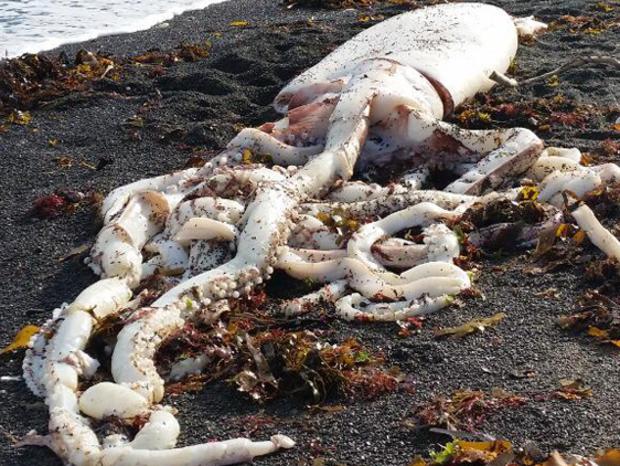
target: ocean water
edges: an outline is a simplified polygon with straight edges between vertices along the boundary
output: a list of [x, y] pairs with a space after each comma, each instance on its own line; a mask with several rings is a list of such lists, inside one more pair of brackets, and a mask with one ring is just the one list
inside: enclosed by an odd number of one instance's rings
[[188, 10], [199, 9], [224, 0], [0, 0], [0, 58], [17, 56], [26, 53], [33, 53], [51, 49], [63, 44], [89, 40], [102, 35], [130, 32], [147, 29], [159, 23], [170, 19], [175, 15]]

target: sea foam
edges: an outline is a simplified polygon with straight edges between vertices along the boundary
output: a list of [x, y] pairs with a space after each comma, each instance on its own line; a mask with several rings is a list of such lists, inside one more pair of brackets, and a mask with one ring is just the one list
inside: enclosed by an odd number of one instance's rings
[[12, 57], [27, 53], [34, 53], [52, 49], [64, 44], [86, 41], [104, 35], [133, 32], [146, 29], [170, 19], [176, 15], [189, 10], [199, 9], [225, 0], [18, 0], [0, 1], [0, 57]]

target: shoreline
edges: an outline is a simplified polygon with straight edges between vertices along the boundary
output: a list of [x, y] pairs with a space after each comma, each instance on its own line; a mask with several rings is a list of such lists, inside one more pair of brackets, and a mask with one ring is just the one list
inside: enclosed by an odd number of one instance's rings
[[58, 37], [51, 37], [38, 42], [34, 45], [20, 44], [12, 47], [19, 52], [10, 52], [10, 48], [5, 48], [0, 59], [0, 64], [4, 60], [15, 58], [27, 53], [30, 54], [47, 53], [72, 45], [84, 43], [101, 38], [144, 31], [154, 28], [185, 13], [190, 13], [194, 11], [204, 10], [210, 6], [228, 0], [196, 0], [193, 4], [186, 7], [176, 6], [162, 12], [149, 15], [143, 18], [135, 18], [135, 22], [130, 25], [115, 26], [107, 29], [89, 31], [66, 39]]
[[[0, 347], [5, 345], [25, 323], [41, 324], [55, 307], [72, 298], [96, 279], [78, 257], [64, 259], [71, 251], [92, 241], [100, 226], [93, 208], [83, 205], [74, 213], [46, 220], [32, 218], [32, 201], [59, 188], [102, 193], [128, 182], [181, 168], [193, 157], [205, 158], [224, 146], [242, 126], [255, 126], [276, 117], [269, 103], [287, 81], [325, 56], [330, 50], [381, 18], [403, 11], [407, 7], [382, 4], [368, 10], [327, 10], [287, 9], [272, 0], [234, 0], [179, 14], [166, 27], [106, 36], [44, 52], [51, 57], [63, 52], [72, 59], [80, 48], [114, 57], [137, 56], [155, 47], [168, 52], [182, 43], [210, 43], [209, 57], [162, 66], [128, 64], [119, 80], [102, 79], [86, 92], [68, 94], [30, 111], [33, 119], [27, 126], [12, 125], [0, 137], [3, 165], [0, 236], [6, 238], [0, 261], [5, 283], [0, 295], [3, 318], [0, 324]], [[201, 391], [168, 398], [179, 411], [182, 435], [180, 445], [247, 435], [259, 440], [281, 431], [298, 441], [296, 448], [254, 461], [258, 466], [311, 465], [316, 458], [326, 458], [326, 464], [405, 466], [415, 457], [450, 439], [404, 422], [416, 405], [461, 389], [492, 391], [496, 386], [518, 395], [556, 390], [560, 379], [581, 377], [593, 390], [593, 397], [575, 401], [546, 400], [496, 412], [476, 430], [512, 441], [520, 446], [532, 441], [544, 449], [584, 454], [620, 445], [620, 395], [618, 354], [556, 326], [557, 318], [576, 309], [579, 296], [584, 292], [583, 265], [577, 264], [533, 277], [522, 272], [530, 257], [518, 253], [483, 259], [479, 286], [487, 300], [476, 299], [428, 317], [420, 331], [407, 338], [399, 337], [397, 325], [327, 322], [335, 338], [354, 337], [384, 353], [388, 362], [399, 366], [414, 382], [415, 393], [394, 392], [371, 401], [333, 400], [333, 411], [309, 410], [302, 403], [284, 398], [261, 407], [222, 383], [211, 384]], [[516, 77], [532, 76], [562, 64], [571, 56], [611, 49], [618, 39], [617, 29], [594, 35], [577, 35], [562, 29], [545, 34], [540, 41], [520, 47]], [[563, 77], [558, 88], [530, 87], [521, 94], [508, 89], [495, 92], [509, 100], [533, 101], [560, 93], [578, 103], [607, 109], [620, 93], [620, 79], [616, 71], [597, 68], [576, 70]], [[46, 432], [47, 409], [20, 382], [4, 381], [0, 383], [4, 398], [0, 413], [2, 431], [19, 438], [32, 428]], [[573, 146], [593, 152], [609, 135], [611, 112], [576, 125], [558, 123], [541, 135], [550, 145]], [[541, 0], [526, 3], [504, 0], [496, 2], [519, 17], [534, 14], [548, 22], [567, 14], [591, 14], [584, 1], [570, 0], [557, 7]], [[461, 339], [435, 340], [432, 329], [457, 325], [504, 310], [509, 316], [496, 329]], [[50, 451], [40, 448], [13, 449], [7, 434], [0, 443], [0, 463], [7, 466], [60, 464]], [[0, 376], [20, 375], [22, 352], [0, 357]], [[59, 166], [59, 157], [69, 157], [71, 166]], [[233, 21], [250, 21], [246, 27], [230, 26]], [[544, 292], [556, 288], [559, 298]], [[517, 376], [533, 370], [533, 377]], [[510, 120], [494, 123], [510, 126]], [[363, 15], [376, 18], [362, 22]]]
[[[277, 1], [262, 1], [258, 3], [250, 0], [218, 0], [204, 8], [185, 11], [166, 21], [169, 25], [164, 28], [153, 27], [128, 33], [116, 33], [108, 34], [78, 43], [67, 43], [44, 52], [47, 56], [62, 52], [72, 54], [84, 47], [93, 52], [100, 50], [110, 54], [126, 56], [146, 51], [155, 48], [163, 50], [175, 48], [183, 43], [199, 43], [214, 33], [237, 32], [268, 27], [279, 22], [295, 22], [312, 18], [318, 21], [328, 21], [337, 11], [317, 9], [286, 9]], [[349, 16], [352, 21], [356, 14], [355, 10], [340, 11], [337, 14]], [[231, 22], [245, 20], [249, 23], [246, 27], [235, 27], [230, 25]]]

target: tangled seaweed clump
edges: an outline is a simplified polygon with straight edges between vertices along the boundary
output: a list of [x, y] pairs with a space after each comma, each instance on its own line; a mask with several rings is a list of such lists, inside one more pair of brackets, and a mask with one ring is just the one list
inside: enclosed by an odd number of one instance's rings
[[170, 51], [165, 52], [158, 49], [153, 49], [136, 56], [118, 58], [102, 53], [95, 53], [81, 49], [72, 60], [64, 52], [54, 57], [44, 54], [26, 54], [0, 63], [0, 116], [6, 117], [4, 122], [23, 124], [15, 116], [44, 105], [49, 102], [72, 93], [82, 93], [94, 90], [97, 83], [105, 81], [120, 82], [127, 73], [144, 72], [153, 77], [164, 73], [164, 67], [170, 66], [177, 62], [192, 62], [207, 58], [211, 49], [211, 43], [207, 41], [202, 43], [190, 44], [182, 44]]
[[467, 464], [486, 465], [491, 464], [496, 465], [535, 466], [565, 466], [577, 464], [597, 464], [605, 466], [617, 466], [620, 462], [620, 449], [610, 449], [599, 453], [590, 458], [579, 456], [568, 455], [564, 456], [555, 451], [550, 454], [544, 454], [534, 443], [528, 443], [522, 448], [515, 448], [509, 440], [469, 441], [456, 439], [443, 445], [441, 449], [429, 451], [429, 459], [417, 457], [410, 462], [409, 466], [453, 466]]
[[[453, 117], [455, 122], [467, 128], [478, 129], [488, 128], [492, 125], [526, 127], [539, 132], [547, 132], [560, 128], [584, 128], [591, 125], [593, 121], [599, 121], [606, 116], [614, 113], [613, 109], [575, 101], [559, 92], [555, 92], [552, 96], [539, 97], [529, 100], [517, 95], [504, 96], [497, 94], [479, 94], [471, 101], [461, 106]], [[549, 90], [559, 86], [559, 79], [555, 78], [547, 81], [545, 85]]]
[[41, 54], [25, 54], [20, 57], [8, 60], [0, 65], [0, 115], [8, 116], [17, 111], [29, 110], [37, 107], [47, 102], [72, 92], [82, 92], [88, 90], [93, 81], [105, 78], [119, 80], [120, 76], [113, 60], [105, 56], [82, 50], [76, 54], [75, 60], [71, 62], [66, 55], [62, 54], [54, 58]]
[[289, 333], [278, 331], [269, 331], [257, 334], [253, 342], [248, 341], [246, 347], [251, 354], [255, 370], [245, 369], [232, 378], [240, 391], [246, 392], [254, 399], [269, 399], [281, 395], [298, 394], [315, 402], [320, 402], [330, 395], [358, 396], [367, 399], [372, 399], [384, 393], [396, 390], [399, 382], [399, 375], [382, 370], [379, 366], [384, 360], [380, 355], [372, 353], [352, 337], [338, 344], [332, 344], [322, 341], [315, 332], [306, 331]]
[[618, 21], [614, 6], [604, 2], [598, 2], [591, 7], [589, 11], [585, 11], [581, 14], [576, 16], [572, 15], [564, 15], [549, 24], [551, 31], [565, 30], [574, 35], [598, 35], [610, 31], [616, 30], [620, 25]]
[[460, 221], [461, 224], [467, 226], [470, 231], [479, 230], [483, 228], [502, 223], [510, 223], [521, 222], [529, 224], [534, 224], [543, 221], [546, 216], [545, 206], [532, 199], [528, 199], [528, 190], [526, 189], [521, 192], [521, 199], [516, 202], [506, 199], [498, 199], [488, 203], [474, 203], [471, 208], [466, 211]]
[[[226, 380], [240, 391], [259, 403], [282, 397], [294, 396], [317, 404], [331, 397], [373, 399], [385, 393], [397, 390], [403, 379], [397, 368], [386, 369], [383, 354], [368, 349], [353, 337], [337, 343], [330, 342], [326, 330], [308, 330], [288, 331], [274, 319], [264, 314], [250, 314], [243, 309], [245, 305], [253, 308], [264, 300], [264, 294], [254, 294], [240, 307], [232, 308], [226, 305], [221, 308], [221, 314], [214, 319], [212, 315], [204, 319], [187, 322], [183, 329], [170, 336], [158, 352], [158, 365], [162, 373], [168, 373], [171, 381], [180, 380], [172, 385], [171, 393], [200, 389], [204, 383], [216, 380]], [[174, 368], [183, 360], [202, 361], [203, 366], [199, 372], [181, 374]]]
[[561, 317], [558, 323], [564, 329], [570, 329], [583, 332], [604, 344], [610, 344], [620, 349], [620, 305], [614, 300], [604, 295], [597, 291], [591, 290], [584, 294], [581, 300], [582, 306], [579, 312], [569, 315]]
[[524, 186], [516, 200], [497, 199], [487, 203], [475, 203], [463, 214], [455, 228], [460, 232], [462, 237], [461, 241], [462, 247], [466, 254], [462, 259], [475, 259], [480, 257], [481, 251], [492, 252], [502, 250], [523, 250], [536, 245], [541, 235], [550, 229], [555, 231], [554, 222], [555, 210], [536, 201], [538, 190], [534, 187]]

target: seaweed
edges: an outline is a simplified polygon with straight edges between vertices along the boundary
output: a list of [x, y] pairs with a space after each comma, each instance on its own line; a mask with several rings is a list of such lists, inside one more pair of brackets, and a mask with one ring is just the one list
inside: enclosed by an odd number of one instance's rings
[[64, 214], [71, 214], [83, 207], [97, 208], [103, 199], [103, 197], [98, 191], [90, 191], [85, 193], [75, 190], [59, 189], [50, 194], [41, 196], [34, 200], [31, 212], [33, 216], [43, 219], [52, 219]]
[[458, 390], [448, 397], [438, 395], [429, 403], [415, 405], [413, 415], [416, 425], [423, 426], [444, 427], [451, 430], [458, 430], [473, 431], [483, 423], [489, 416], [498, 412], [503, 409], [519, 407], [527, 403], [528, 398], [503, 391], [496, 389], [489, 393], [479, 390]]
[[295, 7], [310, 8], [321, 8], [334, 10], [352, 8], [366, 8], [375, 4], [376, 0], [285, 0], [284, 4], [289, 8]]
[[39, 332], [40, 328], [34, 325], [26, 325], [18, 331], [11, 343], [3, 348], [0, 349], [0, 355], [2, 355], [16, 351], [20, 349], [28, 348], [31, 339], [35, 334]]
[[588, 35], [595, 36], [620, 27], [620, 23], [617, 18], [612, 13], [615, 9], [610, 5], [600, 2], [597, 4], [598, 8], [591, 14], [585, 14], [576, 16], [570, 15], [564, 15], [549, 24], [550, 31], [567, 31], [574, 35]]
[[[176, 63], [181, 61], [188, 62], [196, 62], [209, 56], [212, 46], [211, 42], [205, 41], [204, 43], [198, 44], [193, 44], [183, 43], [171, 51], [163, 51], [160, 49], [151, 49], [139, 55], [129, 58], [129, 63], [148, 65], [158, 65], [166, 67], [171, 66]], [[152, 69], [157, 70], [157, 74], [164, 73], [161, 67], [155, 67]]]
[[103, 78], [118, 80], [119, 76], [116, 63], [108, 57], [81, 50], [76, 55], [74, 62], [70, 63], [66, 56], [60, 55], [54, 58], [41, 54], [28, 54], [0, 63], [0, 116], [5, 115], [7, 123], [12, 123], [16, 120], [14, 116], [22, 112], [36, 108], [43, 104], [73, 92], [84, 92], [90, 90], [92, 82]]
[[494, 327], [500, 323], [506, 316], [506, 314], [502, 312], [486, 318], [477, 318], [467, 322], [466, 323], [456, 327], [451, 327], [439, 329], [435, 331], [435, 338], [448, 337], [463, 337], [478, 332], [484, 332], [487, 328]]
[[522, 194], [520, 202], [514, 202], [507, 199], [499, 199], [486, 203], [475, 203], [462, 215], [461, 222], [467, 222], [474, 228], [481, 228], [501, 223], [509, 223], [521, 221], [530, 224], [535, 224], [544, 220], [546, 216], [546, 211], [544, 206], [526, 194]]
[[397, 389], [402, 377], [397, 369], [384, 369], [384, 356], [368, 349], [354, 338], [335, 343], [329, 342], [324, 332], [307, 330], [291, 331], [284, 329], [275, 319], [258, 311], [266, 299], [264, 293], [242, 300], [229, 303], [230, 309], [213, 322], [207, 322], [199, 319], [188, 323], [180, 330], [166, 340], [158, 352], [157, 363], [163, 373], [175, 360], [207, 354], [209, 362], [203, 374], [174, 385], [174, 392], [200, 389], [203, 383], [218, 380], [226, 380], [239, 391], [247, 394], [249, 398], [260, 403], [282, 397], [297, 397], [315, 403], [320, 403], [332, 396], [339, 396], [372, 399]]
[[425, 427], [440, 431], [445, 428], [450, 432], [463, 432], [474, 433], [492, 416], [497, 414], [506, 409], [517, 409], [531, 402], [543, 402], [551, 400], [568, 401], [578, 401], [592, 396], [592, 389], [585, 384], [583, 380], [577, 378], [573, 379], [560, 379], [558, 388], [537, 392], [516, 394], [495, 388], [490, 391], [476, 390], [458, 390], [449, 395], [437, 395], [429, 402], [415, 404], [411, 414], [405, 422], [415, 428]]
[[[502, 439], [479, 441], [467, 441], [456, 438], [454, 440], [445, 444], [438, 450], [429, 450], [428, 458], [416, 457], [410, 462], [408, 466], [438, 466], [442, 465], [453, 466], [461, 465], [526, 466], [567, 466], [574, 463], [574, 458], [565, 460], [559, 452], [555, 451], [549, 454], [544, 454], [533, 442], [528, 442], [521, 448], [516, 448], [510, 441]], [[620, 462], [620, 449], [608, 449], [594, 455], [590, 458], [578, 457], [580, 463], [589, 464], [597, 464], [601, 466], [618, 466]]]
[[[314, 332], [305, 331], [292, 333], [270, 332], [259, 334], [256, 339], [260, 353], [254, 352], [265, 358], [262, 366], [255, 362], [255, 372], [264, 380], [277, 380], [277, 391], [259, 394], [263, 398], [271, 398], [280, 394], [297, 394], [316, 403], [323, 401], [327, 396], [335, 394], [346, 395], [357, 395], [367, 399], [374, 398], [385, 392], [395, 390], [399, 380], [393, 375], [378, 369], [377, 365], [383, 361], [381, 356], [372, 353], [354, 339], [348, 339], [338, 344], [323, 343]], [[242, 391], [254, 391], [255, 387], [245, 387], [238, 383], [239, 387]], [[255, 361], [263, 359], [254, 357]], [[265, 373], [272, 374], [266, 377]]]
[[561, 328], [568, 330], [574, 330], [578, 332], [583, 332], [602, 343], [611, 345], [620, 348], [620, 306], [617, 302], [595, 290], [589, 290], [581, 297], [581, 309], [575, 313], [561, 317], [558, 322]]
[[582, 379], [562, 379], [560, 382], [560, 388], [551, 393], [551, 398], [568, 401], [581, 400], [581, 399], [591, 397], [593, 392], [591, 388], [587, 387]]
[[26, 54], [0, 63], [0, 116], [5, 116], [5, 124], [26, 124], [31, 120], [27, 111], [41, 107], [50, 102], [72, 93], [81, 93], [87, 95], [94, 92], [96, 83], [104, 81], [121, 82], [126, 74], [142, 71], [153, 77], [165, 74], [164, 68], [179, 62], [194, 62], [209, 57], [212, 43], [205, 41], [201, 43], [189, 44], [182, 44], [170, 51], [154, 49], [133, 57], [119, 58], [84, 50], [79, 50], [72, 61], [63, 53], [54, 57], [44, 54]]
[[329, 213], [320, 212], [315, 216], [332, 231], [338, 235], [338, 240], [339, 244], [345, 244], [360, 227], [361, 225], [359, 219], [350, 216], [346, 210], [338, 208]]
[[[563, 128], [576, 128], [585, 129], [595, 121], [600, 120], [605, 115], [611, 114], [615, 111], [613, 107], [605, 106], [598, 106], [587, 103], [579, 102], [555, 90], [552, 95], [528, 99], [522, 96], [512, 93], [506, 95], [495, 92], [488, 94], [477, 94], [471, 101], [467, 102], [458, 108], [451, 120], [463, 127], [473, 129], [485, 129], [493, 127], [525, 127], [540, 133], [546, 133]], [[550, 90], [557, 88], [560, 84], [557, 77], [546, 81], [546, 87]]]

